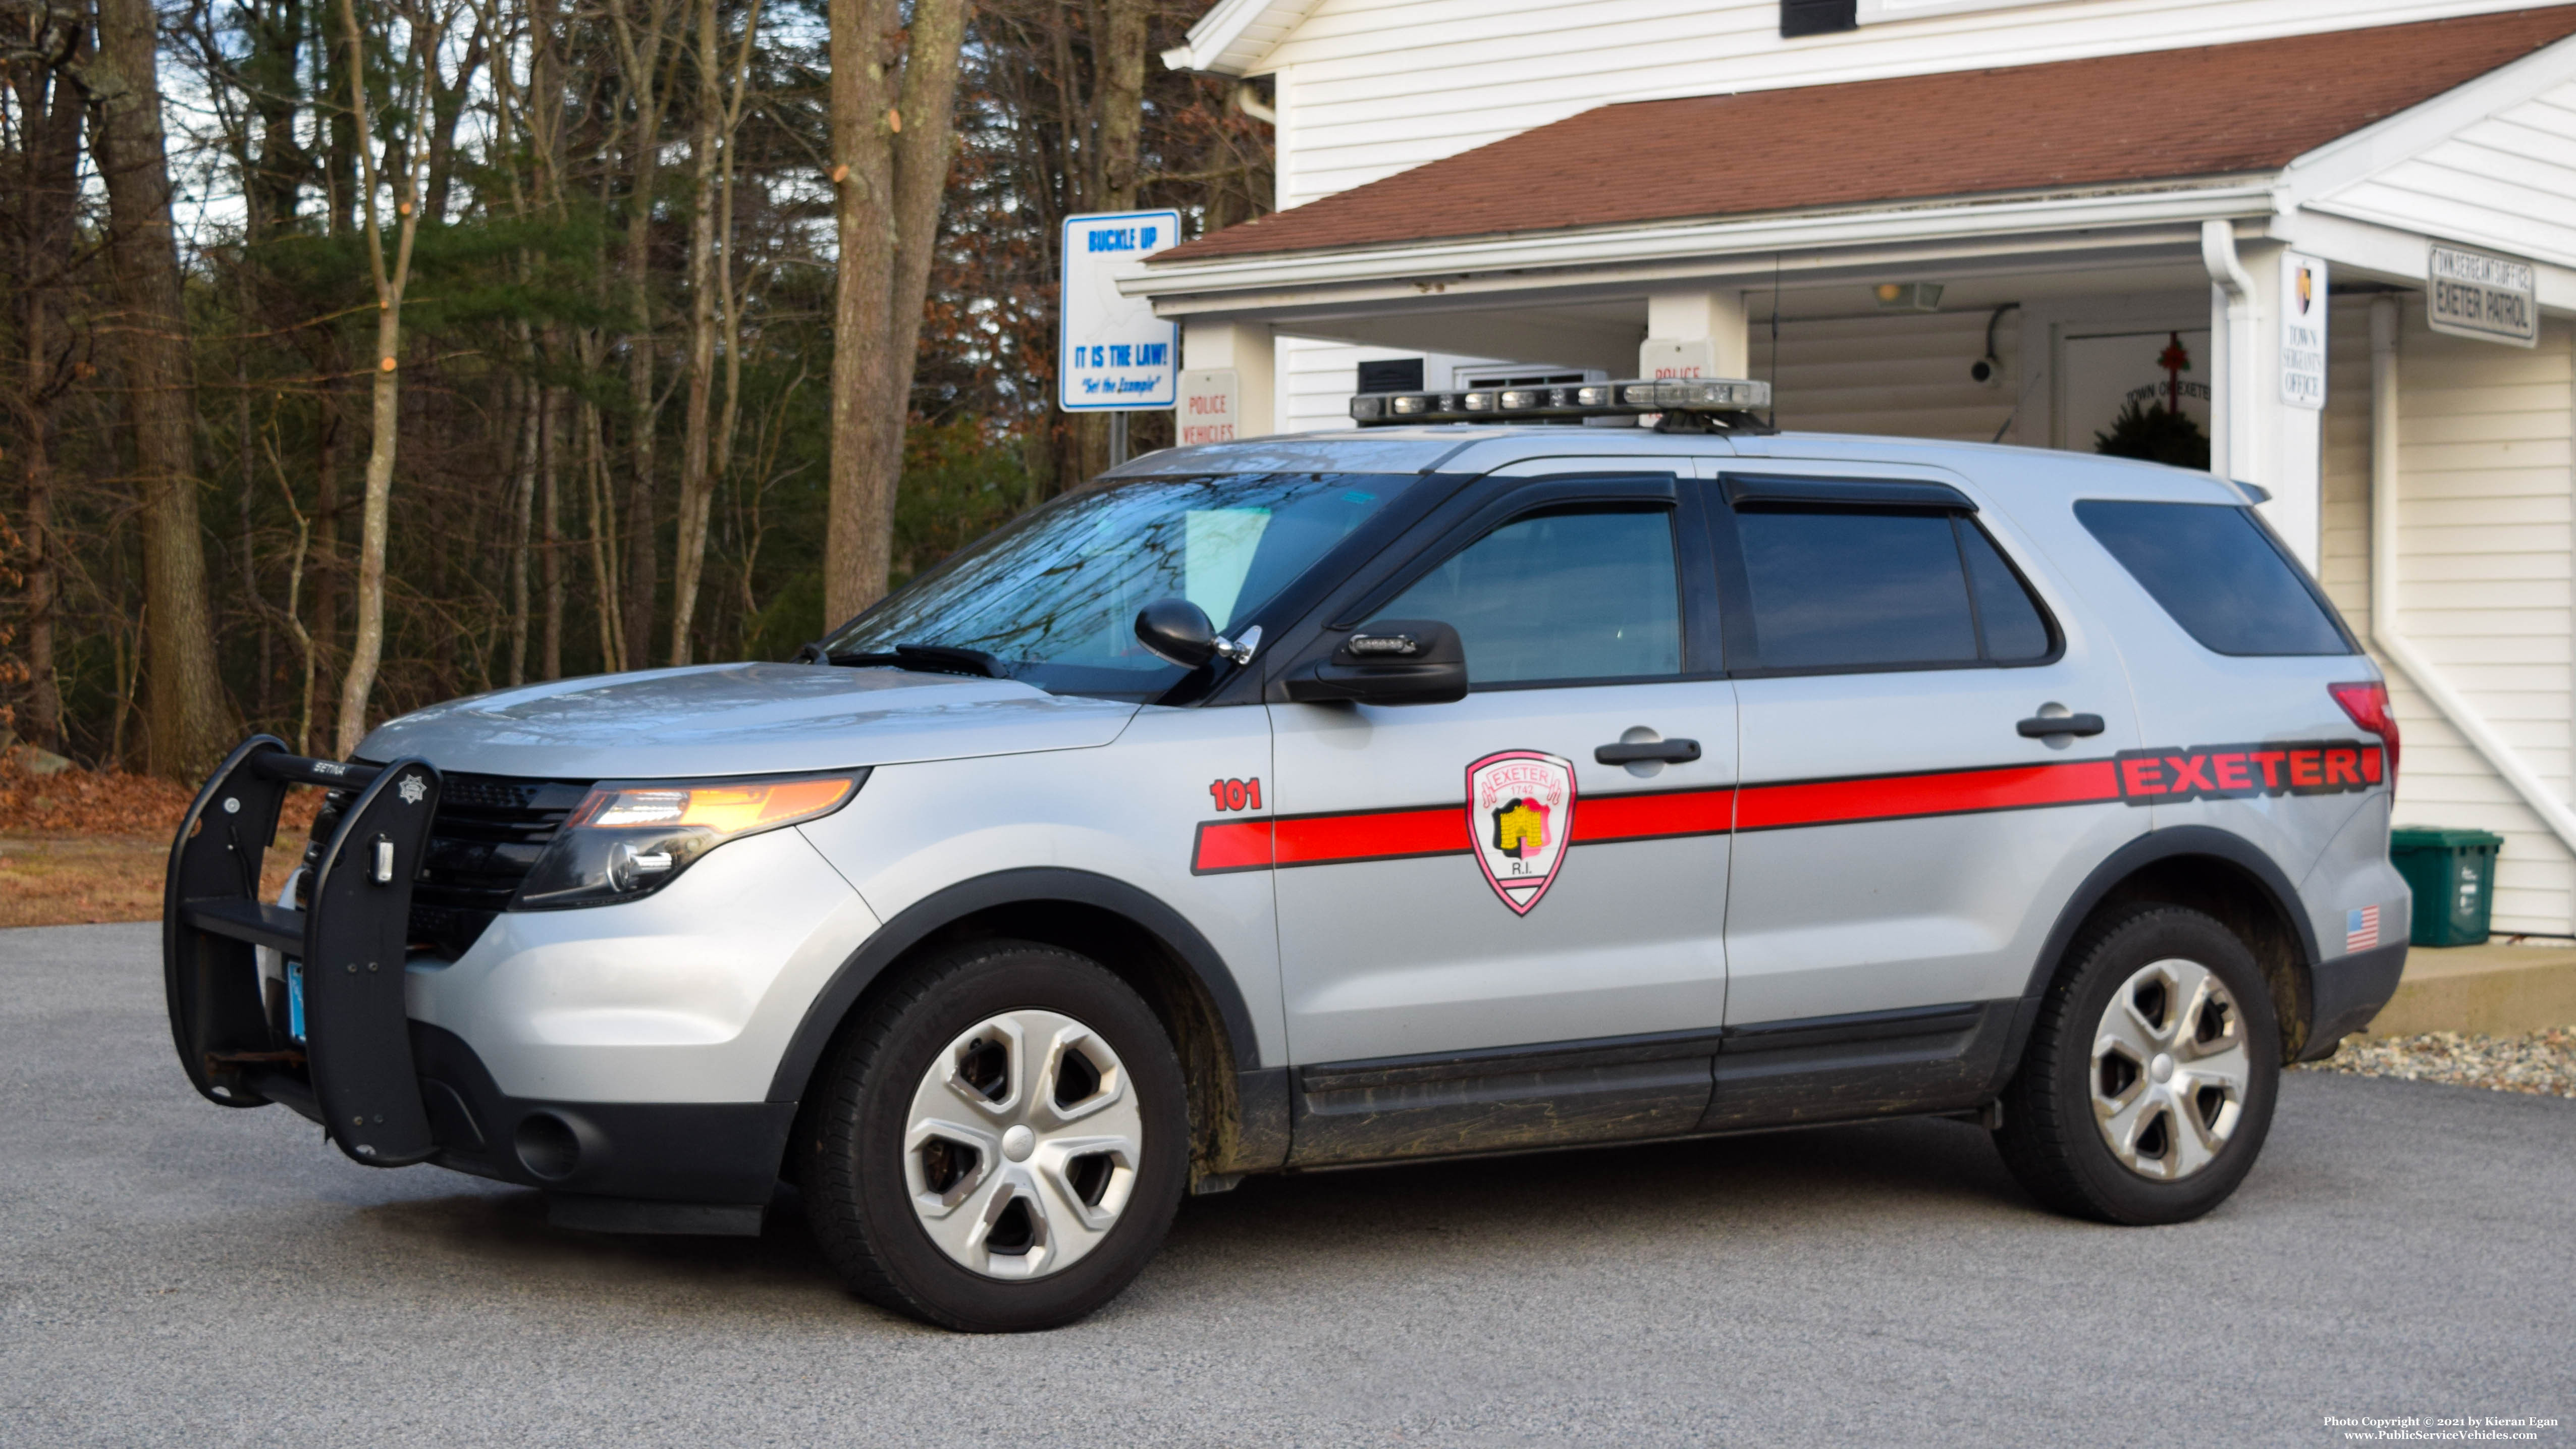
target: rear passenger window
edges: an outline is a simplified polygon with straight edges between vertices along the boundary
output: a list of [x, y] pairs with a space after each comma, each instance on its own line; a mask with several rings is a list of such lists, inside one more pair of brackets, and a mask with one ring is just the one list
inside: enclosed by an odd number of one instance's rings
[[2314, 590], [2248, 508], [2219, 504], [2086, 500], [2074, 505], [2078, 519], [2192, 638], [2215, 653], [2234, 656], [2346, 655], [2355, 649]]
[[2045, 617], [2018, 576], [1972, 519], [1948, 513], [1849, 509], [1790, 510], [1754, 507], [1739, 510], [1735, 519], [1747, 580], [1759, 667], [1768, 670], [1884, 669], [2026, 662], [2048, 657], [2054, 646]]
[[1382, 618], [1443, 620], [1459, 630], [1472, 685], [1670, 676], [1681, 669], [1681, 629], [1676, 557], [1668, 508], [1553, 512], [1508, 523], [1457, 554], [1375, 613]]

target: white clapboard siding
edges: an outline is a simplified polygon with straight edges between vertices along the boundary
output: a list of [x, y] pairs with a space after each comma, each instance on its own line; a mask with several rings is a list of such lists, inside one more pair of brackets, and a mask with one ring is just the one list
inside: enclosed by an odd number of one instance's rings
[[2441, 143], [2320, 200], [2339, 212], [2411, 227], [2427, 216], [2440, 216], [2443, 235], [2576, 266], [2576, 131], [2576, 83], [2570, 83], [2468, 126]]
[[[1989, 313], [1978, 310], [1929, 314], [1890, 314], [1783, 322], [1776, 384], [1781, 426], [1802, 431], [1848, 432], [1990, 442], [2011, 418], [2018, 389], [2018, 328], [1997, 328], [1997, 349], [2006, 369], [2002, 386], [1987, 388], [1974, 382], [1968, 371], [1983, 351]], [[1344, 427], [1358, 361], [1423, 354], [1292, 338], [1281, 341], [1282, 431]], [[1752, 327], [1751, 376], [1773, 377], [1767, 323]], [[1434, 357], [1426, 373], [1428, 386], [1447, 386], [1451, 367], [1472, 359]], [[1514, 360], [1544, 366], [1548, 359]]]
[[[2088, 0], [1917, 19], [1786, 41], [1777, 34], [1777, 0], [1322, 0], [1262, 67], [1277, 73], [1281, 110], [1279, 203], [1294, 205], [1613, 102], [1843, 81], [2216, 43], [2523, 8], [2514, 0]], [[2540, 105], [2531, 117], [2497, 121], [2487, 145], [2503, 155], [2540, 146], [2557, 121]]]
[[[2532, 351], [2432, 334], [2424, 325], [2421, 298], [2408, 297], [2401, 346], [2400, 623], [2414, 644], [2562, 799], [2576, 786], [2576, 597], [2570, 590], [2570, 557], [2576, 557], [2576, 330], [2553, 320]], [[2502, 834], [2494, 923], [2500, 931], [2576, 931], [2576, 860], [2401, 672], [2389, 671], [2405, 741], [2397, 801], [2398, 823], [2482, 828]], [[2357, 634], [2368, 637], [2371, 581], [2368, 303], [2347, 297], [2334, 308], [2325, 443], [2323, 583]]]
[[[1998, 354], [2006, 365], [2002, 385], [1991, 389], [1973, 382], [1969, 369], [1983, 353], [1989, 313], [1978, 310], [1929, 314], [1889, 314], [1807, 321], [1783, 319], [1774, 397], [1783, 429], [1897, 435], [1990, 443], [2011, 417], [2018, 390], [2018, 327], [1996, 328]], [[1775, 377], [1767, 321], [1751, 328], [1751, 374], [1757, 378]]]
[[1315, 339], [1289, 337], [1278, 339], [1279, 431], [1292, 433], [1350, 428], [1349, 401], [1356, 388], [1356, 369], [1359, 362], [1418, 357], [1425, 359], [1425, 385], [1431, 388], [1449, 387], [1456, 367], [1507, 364], [1512, 360], [1487, 359], [1398, 348], [1351, 345]]

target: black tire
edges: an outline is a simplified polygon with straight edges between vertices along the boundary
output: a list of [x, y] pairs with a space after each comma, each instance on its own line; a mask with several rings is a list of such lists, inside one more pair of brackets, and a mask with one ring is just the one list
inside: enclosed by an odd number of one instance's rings
[[[2110, 915], [2081, 933], [2045, 997], [2019, 1070], [2005, 1090], [1995, 1143], [2014, 1176], [2043, 1205], [2069, 1215], [2126, 1225], [2170, 1224], [2198, 1218], [2227, 1198], [2250, 1172], [2269, 1130], [2281, 1070], [2279, 1030], [2265, 979], [2247, 947], [2218, 921], [2200, 912], [2173, 906], [2145, 906]], [[2243, 1047], [2243, 1084], [2236, 1097], [2231, 1130], [2202, 1166], [2166, 1181], [2123, 1163], [2097, 1116], [2094, 1093], [2098, 1084], [2134, 1082], [2127, 1061], [2096, 1062], [2095, 1047], [2117, 995], [2150, 967], [2169, 960], [2197, 963], [2214, 975], [2232, 999]], [[2133, 1143], [2164, 1144], [2168, 1172], [2203, 1140], [2158, 1139], [2152, 1120]], [[2224, 1109], [2206, 1110], [2195, 1093], [2170, 1109], [2220, 1121]], [[2151, 981], [2137, 989], [2151, 1006], [2163, 999]], [[2192, 1132], [2193, 1121], [2167, 1120], [2165, 1132]]]
[[[1160, 1247], [1187, 1182], [1188, 1120], [1183, 1077], [1167, 1033], [1138, 993], [1099, 964], [1067, 950], [1020, 941], [986, 941], [926, 961], [873, 1002], [845, 1031], [814, 1080], [800, 1184], [811, 1228], [828, 1258], [853, 1290], [877, 1304], [939, 1326], [967, 1332], [1013, 1332], [1052, 1328], [1080, 1319], [1122, 1291]], [[913, 1100], [935, 1060], [977, 1024], [1018, 1011], [1045, 1011], [1072, 1018], [1099, 1037], [1122, 1065], [1142, 1126], [1124, 1209], [1085, 1255], [1044, 1276], [1004, 1281], [973, 1270], [942, 1250], [913, 1206], [905, 1143]]]

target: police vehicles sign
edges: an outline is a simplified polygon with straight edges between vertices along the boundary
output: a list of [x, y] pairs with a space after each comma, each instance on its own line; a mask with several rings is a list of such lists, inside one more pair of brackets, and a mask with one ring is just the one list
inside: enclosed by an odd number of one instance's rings
[[1059, 370], [1059, 405], [1069, 411], [1168, 409], [1176, 404], [1179, 343], [1178, 324], [1155, 317], [1148, 300], [1122, 296], [1115, 282], [1146, 257], [1179, 241], [1177, 210], [1079, 215], [1065, 219], [1062, 240]]

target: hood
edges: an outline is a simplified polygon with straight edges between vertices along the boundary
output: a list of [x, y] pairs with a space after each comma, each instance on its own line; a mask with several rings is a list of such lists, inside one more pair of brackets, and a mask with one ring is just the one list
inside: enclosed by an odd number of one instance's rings
[[781, 773], [986, 755], [1097, 747], [1116, 739], [1138, 705], [1053, 695], [1020, 682], [890, 670], [765, 663], [690, 667], [558, 681], [455, 700], [388, 721], [366, 737], [359, 754], [376, 762], [416, 755], [445, 770], [512, 776], [583, 780]]

